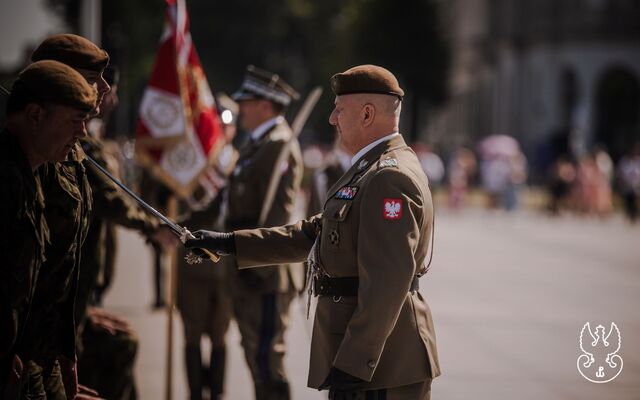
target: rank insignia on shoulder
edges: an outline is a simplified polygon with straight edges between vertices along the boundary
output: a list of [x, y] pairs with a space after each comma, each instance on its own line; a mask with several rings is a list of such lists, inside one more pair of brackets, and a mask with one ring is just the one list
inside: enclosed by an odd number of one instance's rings
[[355, 196], [358, 190], [358, 187], [352, 186], [346, 186], [339, 189], [333, 198], [347, 200], [351, 200], [356, 197]]
[[383, 215], [385, 219], [390, 220], [397, 220], [401, 218], [402, 214], [403, 204], [402, 199], [398, 198], [385, 198], [383, 202]]
[[388, 158], [381, 161], [380, 160], [379, 166], [380, 168], [391, 167], [397, 167], [398, 165], [397, 159], [393, 158]]

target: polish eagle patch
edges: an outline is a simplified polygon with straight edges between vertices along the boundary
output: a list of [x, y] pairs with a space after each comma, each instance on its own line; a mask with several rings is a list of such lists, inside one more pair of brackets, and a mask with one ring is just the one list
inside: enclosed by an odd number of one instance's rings
[[397, 220], [401, 218], [403, 209], [403, 204], [402, 199], [396, 198], [385, 198], [383, 201], [383, 215], [385, 219], [390, 220]]

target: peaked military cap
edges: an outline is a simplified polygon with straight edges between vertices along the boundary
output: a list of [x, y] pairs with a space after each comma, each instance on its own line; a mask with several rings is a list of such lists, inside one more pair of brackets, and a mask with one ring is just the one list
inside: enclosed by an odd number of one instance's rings
[[48, 103], [65, 105], [77, 108], [83, 111], [89, 112], [95, 108], [97, 97], [97, 92], [85, 79], [82, 75], [67, 65], [57, 61], [51, 60], [43, 60], [31, 64], [21, 71], [15, 83], [13, 92], [18, 92], [26, 89], [38, 99], [44, 103]]
[[395, 76], [389, 71], [382, 67], [374, 65], [361, 65], [349, 69], [343, 72], [333, 75], [330, 81], [333, 92], [337, 95], [341, 95], [363, 93], [368, 93], [392, 95], [401, 98], [404, 96], [404, 91], [400, 86]]
[[299, 94], [278, 75], [258, 68], [252, 65], [248, 65], [245, 76], [241, 86], [232, 96], [233, 100], [239, 101], [257, 98], [263, 98], [284, 106], [288, 106], [292, 100], [298, 100]]
[[91, 41], [81, 36], [70, 34], [58, 34], [45, 39], [35, 50], [32, 54], [31, 61], [50, 60], [55, 60], [66, 64], [75, 69], [85, 69], [100, 72], [107, 66], [109, 59], [107, 52], [101, 49]]

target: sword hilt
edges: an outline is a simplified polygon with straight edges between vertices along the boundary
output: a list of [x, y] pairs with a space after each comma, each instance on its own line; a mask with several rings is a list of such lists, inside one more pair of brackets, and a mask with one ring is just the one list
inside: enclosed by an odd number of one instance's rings
[[[212, 251], [202, 248], [198, 248], [208, 259], [215, 263], [220, 260], [220, 256]], [[187, 239], [195, 239], [195, 237], [186, 227], [182, 227], [180, 234], [180, 239], [183, 244], [185, 243]], [[185, 258], [189, 264], [200, 263], [203, 261], [203, 257], [200, 255], [193, 253], [187, 255]]]

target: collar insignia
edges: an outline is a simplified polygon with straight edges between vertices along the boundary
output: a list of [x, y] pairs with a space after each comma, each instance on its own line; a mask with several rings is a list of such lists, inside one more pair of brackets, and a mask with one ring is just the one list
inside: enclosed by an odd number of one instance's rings
[[397, 167], [398, 164], [397, 159], [393, 158], [389, 158], [381, 161], [380, 160], [379, 166], [380, 168], [391, 167]]

